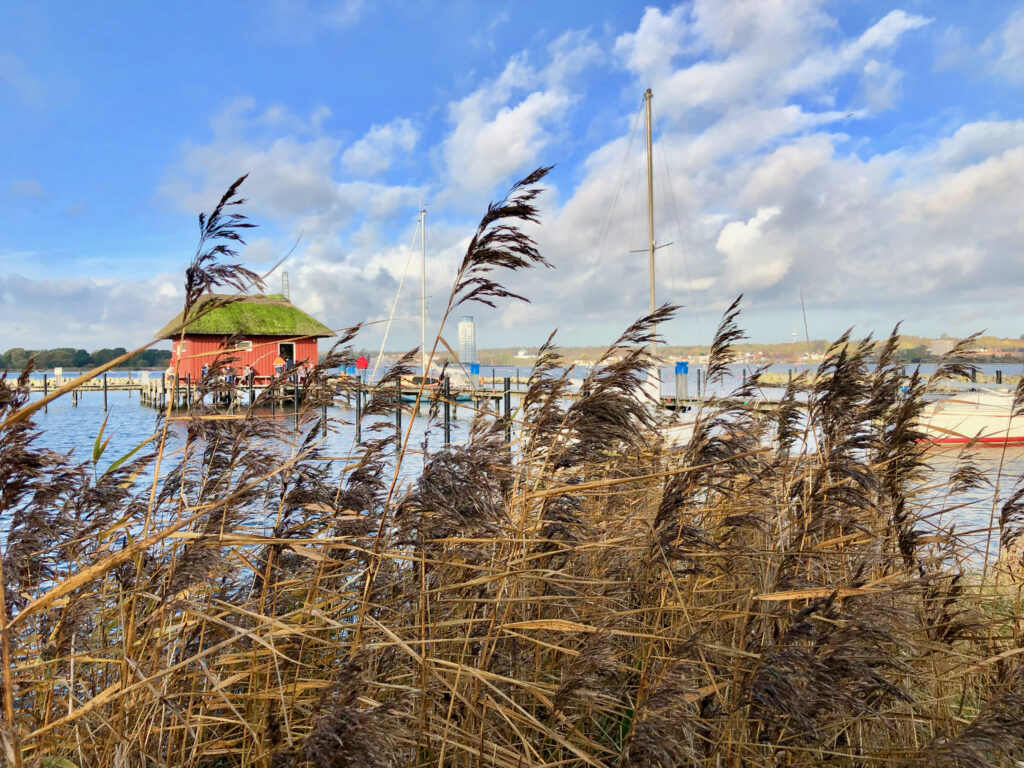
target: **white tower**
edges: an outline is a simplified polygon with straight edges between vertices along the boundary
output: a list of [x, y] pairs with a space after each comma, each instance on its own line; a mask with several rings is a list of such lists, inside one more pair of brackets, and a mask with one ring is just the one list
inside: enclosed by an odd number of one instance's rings
[[476, 333], [475, 321], [472, 316], [463, 316], [458, 323], [459, 362], [468, 364], [477, 362]]

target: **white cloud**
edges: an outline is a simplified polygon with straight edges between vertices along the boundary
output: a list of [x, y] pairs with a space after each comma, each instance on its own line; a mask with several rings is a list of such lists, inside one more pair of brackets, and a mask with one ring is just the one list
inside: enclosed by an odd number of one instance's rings
[[[643, 88], [653, 85], [661, 129], [655, 153], [657, 240], [674, 244], [658, 252], [659, 298], [697, 304], [698, 312], [716, 312], [742, 290], [762, 317], [796, 314], [802, 288], [812, 312], [831, 313], [843, 323], [891, 322], [902, 317], [966, 318], [973, 297], [983, 296], [994, 315], [1016, 302], [1014, 286], [1024, 279], [1024, 261], [1015, 258], [1024, 226], [1015, 202], [1024, 177], [1024, 122], [994, 119], [957, 125], [921, 146], [880, 153], [846, 135], [847, 126], [899, 105], [902, 73], [894, 63], [898, 49], [930, 19], [895, 10], [861, 30], [841, 30], [820, 3], [804, 0], [727, 1], [647, 9], [635, 30], [604, 46], [582, 32], [563, 35], [545, 50], [511, 56], [500, 73], [447, 104], [447, 132], [437, 137], [424, 116], [400, 117], [374, 127], [348, 147], [329, 131], [329, 113], [322, 109], [303, 116], [241, 98], [214, 121], [211, 142], [187, 147], [166, 189], [191, 211], [202, 209], [241, 171], [253, 171], [246, 190], [255, 218], [265, 217], [283, 233], [258, 242], [255, 253], [267, 263], [302, 231], [302, 240], [289, 266], [295, 296], [332, 326], [386, 317], [408, 256], [418, 200], [432, 202], [428, 287], [434, 320], [485, 194], [517, 174], [550, 160], [565, 144], [566, 118], [586, 96], [586, 80], [611, 58], [632, 78], [637, 103]], [[639, 152], [623, 164], [631, 119], [625, 106], [611, 124], [622, 126], [622, 135], [590, 150], [571, 177], [573, 188], [551, 189], [542, 201], [545, 225], [535, 233], [543, 252], [559, 269], [508, 275], [506, 283], [535, 302], [476, 312], [487, 343], [525, 343], [561, 324], [566, 343], [604, 341], [647, 307], [645, 261], [646, 224], [641, 217], [644, 164]], [[394, 159], [413, 150], [430, 152], [438, 181], [385, 184], [377, 175], [404, 167]], [[415, 273], [398, 312], [396, 345], [418, 343]], [[685, 321], [666, 328], [672, 341], [698, 341]], [[787, 335], [794, 318], [781, 320]]]
[[1007, 19], [1004, 25], [998, 34], [995, 43], [999, 51], [999, 56], [994, 65], [994, 71], [1015, 82], [1024, 82], [1024, 6], [1015, 9]]
[[581, 33], [565, 33], [549, 47], [550, 62], [540, 70], [531, 65], [525, 53], [511, 58], [496, 81], [485, 83], [465, 97], [449, 105], [449, 119], [453, 127], [442, 146], [447, 185], [461, 192], [484, 193], [517, 172], [538, 164], [545, 149], [555, 141], [555, 132], [567, 111], [579, 97], [570, 86], [572, 79], [596, 61], [600, 52], [595, 43]]
[[793, 262], [784, 245], [777, 243], [770, 243], [764, 232], [765, 225], [777, 217], [782, 211], [776, 207], [759, 208], [754, 217], [745, 222], [735, 220], [723, 227], [716, 243], [716, 249], [725, 256], [731, 285], [739, 291], [769, 287], [780, 281]]
[[389, 169], [397, 152], [409, 153], [415, 148], [420, 136], [419, 132], [408, 118], [401, 118], [384, 125], [373, 125], [365, 136], [356, 142], [343, 152], [341, 160], [348, 170], [355, 174], [376, 175]]
[[182, 297], [177, 275], [159, 275], [143, 281], [50, 278], [44, 279], [29, 279], [16, 274], [0, 275], [0, 303], [5, 309], [3, 327], [6, 336], [25, 348], [48, 348], [59, 345], [80, 347], [91, 351], [101, 346], [140, 345], [150, 340], [154, 331], [168, 322], [181, 308]]

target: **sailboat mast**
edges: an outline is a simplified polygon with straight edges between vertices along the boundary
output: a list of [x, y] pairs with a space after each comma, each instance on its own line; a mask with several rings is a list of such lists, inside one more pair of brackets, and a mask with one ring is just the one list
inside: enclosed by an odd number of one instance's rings
[[422, 374], [425, 378], [428, 374], [427, 367], [426, 334], [426, 314], [425, 291], [426, 272], [425, 253], [425, 209], [421, 209], [420, 214], [421, 256], [421, 360]]
[[[644, 95], [646, 123], [648, 209], [649, 237], [649, 279], [650, 313], [654, 313], [656, 309], [655, 286], [655, 255], [656, 245], [654, 223], [653, 157], [652, 138], [652, 119], [651, 114], [652, 92], [649, 87]], [[650, 350], [652, 355], [656, 354], [656, 345], [652, 339]], [[656, 332], [656, 326], [651, 327], [652, 335]]]

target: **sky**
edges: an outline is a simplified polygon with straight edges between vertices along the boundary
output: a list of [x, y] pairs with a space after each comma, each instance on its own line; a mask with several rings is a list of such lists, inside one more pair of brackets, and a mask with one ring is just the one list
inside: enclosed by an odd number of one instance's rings
[[511, 275], [505, 284], [532, 301], [460, 309], [443, 334], [454, 345], [458, 315], [473, 314], [478, 323], [478, 347], [537, 346], [556, 328], [562, 345], [605, 345], [648, 307], [646, 196], [642, 96], [653, 91], [658, 300], [684, 306], [661, 331], [670, 344], [708, 344], [722, 310], [742, 292], [742, 323], [754, 341], [888, 332], [897, 321], [911, 335], [1024, 334], [1024, 2], [717, 0], [651, 4], [597, 0], [502, 3], [330, 0], [257, 0], [243, 3], [0, 3], [0, 347], [125, 347], [144, 343], [182, 307], [184, 270], [196, 250], [198, 219], [241, 174], [252, 229], [241, 260], [261, 273], [288, 257], [267, 279], [268, 291], [280, 291], [282, 270], [288, 271], [293, 302], [334, 328], [370, 321], [356, 343], [375, 349], [394, 305], [388, 349], [408, 349], [420, 342], [417, 219], [425, 206], [428, 313], [432, 337], [465, 247], [487, 205], [537, 166], [555, 164], [541, 199], [543, 224], [529, 230], [553, 268]]

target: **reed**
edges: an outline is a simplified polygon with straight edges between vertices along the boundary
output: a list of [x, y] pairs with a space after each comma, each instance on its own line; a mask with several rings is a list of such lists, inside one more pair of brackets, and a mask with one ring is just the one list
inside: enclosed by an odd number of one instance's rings
[[[985, 483], [970, 446], [938, 488], [916, 425], [924, 394], [942, 378], [964, 374], [958, 347], [931, 378], [904, 373], [895, 356], [898, 329], [880, 344], [841, 337], [809, 382], [794, 381], [776, 412], [759, 415], [743, 405], [759, 384], [751, 375], [741, 391], [701, 408], [691, 441], [680, 450], [667, 447], [643, 389], [652, 329], [675, 310], [665, 307], [629, 327], [570, 402], [554, 336], [542, 348], [515, 420], [517, 440], [506, 443], [504, 419], [480, 413], [465, 445], [426, 451], [423, 472], [408, 489], [397, 484], [395, 451], [404, 451], [389, 420], [400, 364], [365, 411], [364, 440], [345, 461], [322, 461], [320, 407], [337, 393], [328, 371], [350, 360], [353, 328], [313, 371], [300, 412], [300, 429], [265, 418], [213, 419], [199, 401], [175, 438], [162, 414], [149, 447], [105, 472], [40, 447], [28, 403], [27, 370], [0, 390], [0, 515], [5, 524], [2, 554], [3, 758], [8, 764], [49, 766], [534, 766], [1009, 766], [1024, 758], [1024, 653], [1019, 582], [996, 567], [982, 577], [969, 569], [971, 552], [954, 529], [934, 524], [954, 493]], [[519, 224], [535, 222], [541, 168], [488, 210], [465, 257], [449, 304], [516, 298], [500, 285], [502, 271], [546, 264]], [[225, 282], [242, 288], [257, 277], [230, 261], [244, 221], [222, 213], [235, 199], [236, 183], [209, 220], [188, 276], [188, 303]], [[724, 316], [713, 345], [708, 377], [721, 377], [741, 334], [738, 300]], [[1024, 529], [1024, 489], [1007, 491], [994, 536], [1009, 549]], [[199, 390], [212, 390], [224, 356]], [[807, 387], [806, 411], [796, 393]]]

